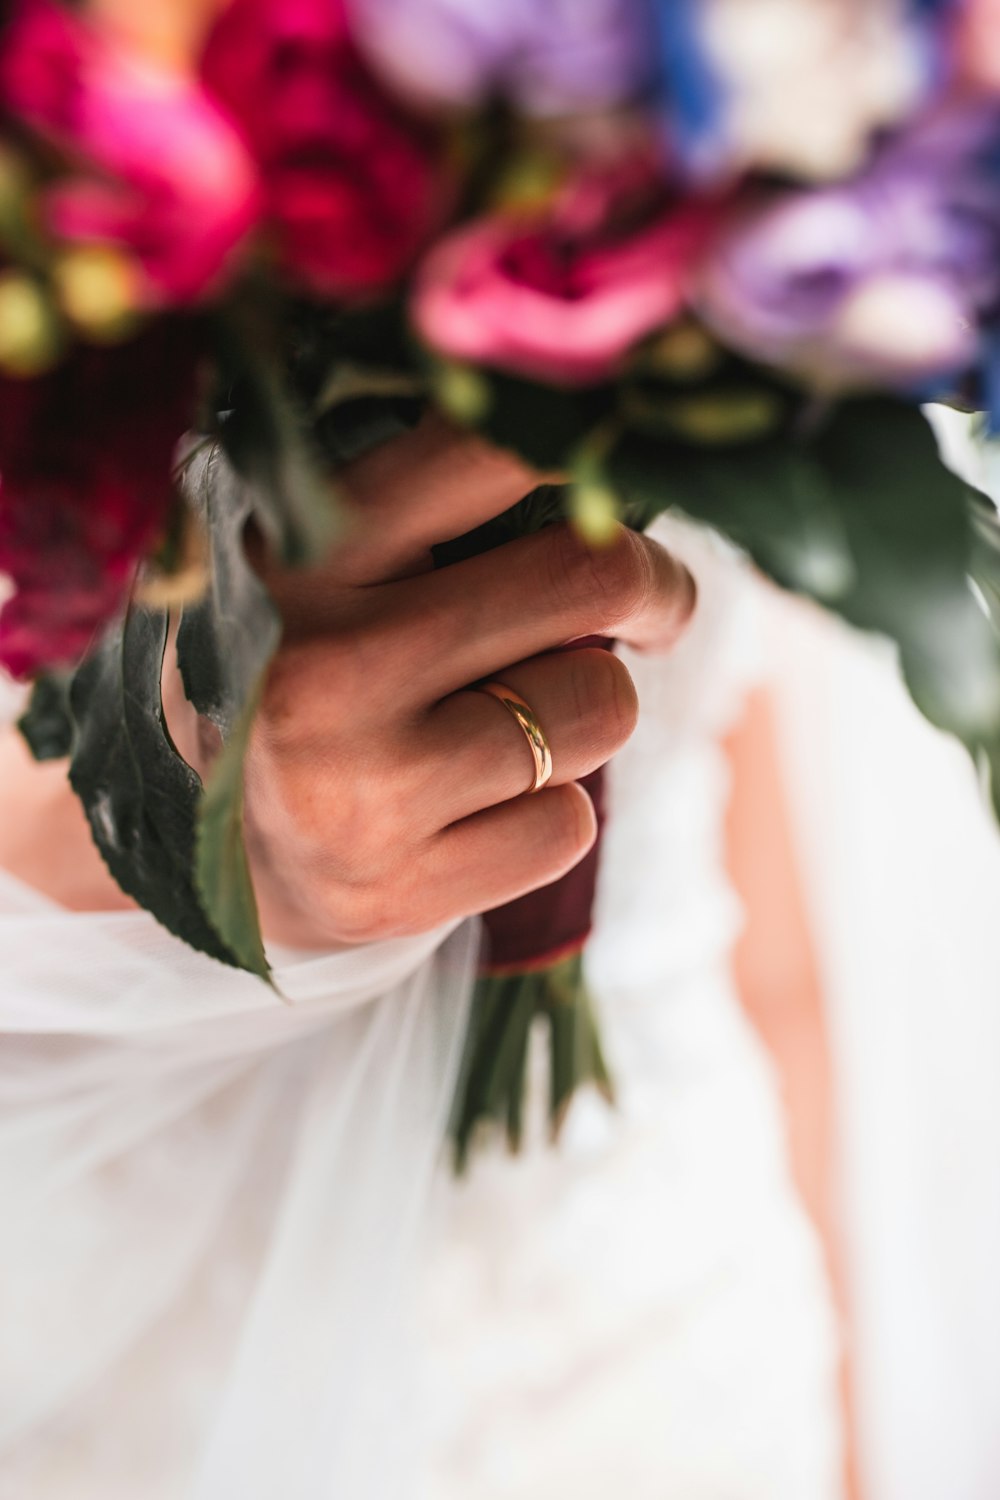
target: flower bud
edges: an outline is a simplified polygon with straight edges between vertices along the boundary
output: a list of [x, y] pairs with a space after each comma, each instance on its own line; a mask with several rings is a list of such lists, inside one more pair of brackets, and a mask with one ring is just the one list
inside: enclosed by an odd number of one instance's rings
[[115, 343], [134, 332], [143, 294], [144, 281], [137, 263], [122, 251], [110, 246], [90, 245], [70, 249], [59, 258], [54, 268], [53, 277], [60, 307], [68, 320], [83, 334], [96, 342]]
[[19, 271], [10, 270], [0, 273], [0, 369], [10, 375], [26, 378], [42, 374], [57, 362], [61, 348], [60, 330], [52, 303], [41, 286], [34, 278]]

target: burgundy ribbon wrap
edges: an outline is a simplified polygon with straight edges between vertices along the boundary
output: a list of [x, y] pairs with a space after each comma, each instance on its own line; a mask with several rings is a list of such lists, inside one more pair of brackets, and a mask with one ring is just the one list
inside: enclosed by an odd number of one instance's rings
[[597, 813], [599, 832], [597, 841], [584, 859], [566, 875], [552, 884], [484, 914], [488, 940], [482, 973], [491, 976], [501, 976], [544, 968], [579, 951], [590, 934], [599, 865], [601, 836], [605, 813], [605, 773], [601, 768], [582, 780], [581, 784], [591, 797]]

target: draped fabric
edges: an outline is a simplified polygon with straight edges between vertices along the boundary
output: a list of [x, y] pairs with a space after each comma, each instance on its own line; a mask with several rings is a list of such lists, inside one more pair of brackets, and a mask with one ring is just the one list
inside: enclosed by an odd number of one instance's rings
[[545, 1054], [537, 1052], [528, 1146], [521, 1158], [481, 1155], [462, 1184], [440, 1180], [435, 1233], [421, 1304], [426, 1481], [419, 1500], [605, 1500], [616, 1493], [643, 1500], [841, 1500], [836, 1328], [819, 1247], [790, 1182], [777, 1082], [735, 990], [727, 959], [742, 913], [725, 875], [724, 816], [731, 777], [720, 742], [764, 668], [758, 588], [729, 547], [689, 526], [664, 519], [654, 534], [688, 563], [698, 583], [698, 606], [690, 631], [668, 656], [622, 651], [642, 703], [637, 733], [608, 768], [608, 821], [602, 852], [594, 930], [586, 951], [587, 978], [598, 1007], [618, 1098], [612, 1111], [594, 1094], [577, 1100], [555, 1150], [544, 1130]]
[[639, 731], [611, 773], [610, 813], [588, 966], [620, 1089], [615, 1112], [591, 1096], [574, 1107], [559, 1151], [535, 1141], [524, 1160], [480, 1157], [462, 1184], [437, 1167], [478, 949], [478, 925], [315, 958], [273, 952], [280, 994], [184, 949], [143, 914], [72, 915], [0, 877], [0, 1500], [417, 1500], [528, 1500], [562, 1494], [603, 1500], [623, 1483], [634, 1499], [837, 1500], [836, 1341], [819, 1252], [788, 1180], [774, 1079], [741, 1011], [726, 965], [740, 910], [723, 874], [722, 821], [729, 779], [718, 743], [758, 666], [751, 587], [729, 548], [666, 521], [658, 534], [692, 566], [700, 588], [695, 626], [671, 657], [629, 656], [644, 707]]
[[404, 1389], [406, 1291], [430, 1176], [439, 1151], [478, 948], [477, 924], [319, 958], [274, 953], [280, 994], [188, 951], [141, 914], [69, 915], [0, 875], [0, 1181], [4, 1224], [0, 1248], [0, 1496], [205, 1500], [407, 1495], [408, 1461], [384, 1423], [396, 1382]]
[[[869, 1493], [883, 1500], [994, 1500], [1000, 1492], [1000, 972], [1000, 838], [971, 761], [957, 743], [928, 726], [908, 700], [891, 647], [774, 598], [770, 618], [785, 760], [823, 974], [838, 1100], [842, 1210], [849, 1254], [853, 1359], [858, 1398], [862, 1466]], [[933, 413], [947, 460], [999, 498], [998, 449], [976, 450], [965, 417], [937, 410]]]

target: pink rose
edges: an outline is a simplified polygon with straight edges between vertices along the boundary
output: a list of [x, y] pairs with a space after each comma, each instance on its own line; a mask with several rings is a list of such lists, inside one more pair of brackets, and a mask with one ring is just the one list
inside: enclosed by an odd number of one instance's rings
[[0, 611], [0, 665], [17, 677], [28, 677], [50, 667], [75, 664], [99, 630], [121, 606], [140, 558], [149, 550], [162, 527], [172, 498], [172, 455], [193, 411], [197, 352], [190, 329], [174, 318], [151, 324], [139, 339], [114, 349], [78, 348], [69, 360], [48, 376], [32, 380], [0, 379], [0, 583], [5, 578], [14, 591]]
[[616, 376], [636, 343], [673, 319], [681, 308], [688, 273], [716, 219], [716, 207], [707, 201], [668, 202], [661, 185], [653, 186], [641, 171], [638, 195], [628, 167], [624, 174], [588, 173], [577, 179], [545, 216], [532, 219], [503, 215], [477, 221], [447, 236], [428, 256], [418, 274], [412, 312], [417, 329], [428, 344], [443, 355], [566, 385], [594, 383]]
[[130, 50], [112, 33], [49, 0], [21, 0], [5, 33], [0, 68], [0, 92], [7, 110], [62, 152], [72, 165], [70, 175], [58, 178], [45, 197], [46, 218], [56, 235], [69, 240], [112, 244], [132, 254], [144, 270], [151, 303], [186, 303], [211, 290], [226, 272], [259, 212], [258, 188], [253, 165], [236, 132], [194, 78]]
[[204, 81], [241, 127], [259, 165], [282, 265], [316, 294], [337, 296], [372, 292], [395, 279], [422, 245], [440, 210], [442, 179], [439, 135], [389, 98], [370, 75], [350, 39], [341, 0], [233, 0], [211, 35], [203, 61]]

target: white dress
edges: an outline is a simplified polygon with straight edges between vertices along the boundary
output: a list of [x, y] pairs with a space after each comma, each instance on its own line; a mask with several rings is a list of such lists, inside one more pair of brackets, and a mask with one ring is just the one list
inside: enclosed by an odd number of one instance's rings
[[588, 1500], [621, 1491], [638, 1500], [835, 1500], [840, 1493], [835, 1331], [818, 1249], [789, 1182], [774, 1078], [733, 992], [726, 957], [739, 917], [721, 865], [726, 769], [716, 739], [738, 708], [752, 619], [746, 583], [726, 552], [683, 530], [664, 527], [699, 576], [696, 626], [672, 659], [631, 659], [644, 707], [639, 731], [612, 771], [612, 810], [589, 966], [620, 1091], [617, 1111], [579, 1100], [558, 1152], [533, 1145], [520, 1162], [489, 1154], [456, 1186], [438, 1161], [474, 960], [477, 926], [311, 959], [276, 953], [284, 1004], [255, 982], [187, 952], [143, 914], [71, 915], [0, 876], [0, 1500], [490, 1500]]

